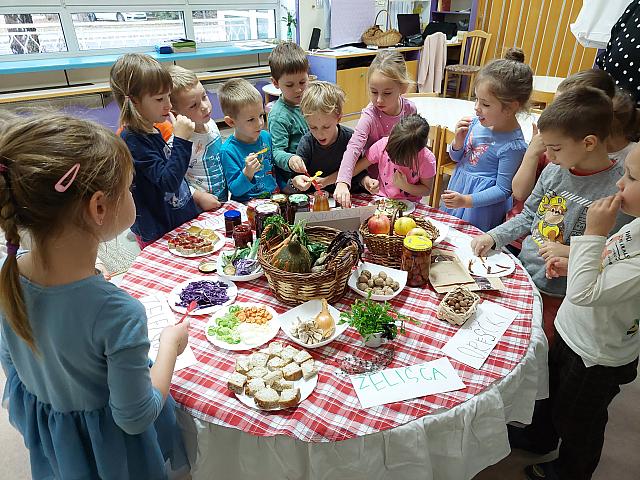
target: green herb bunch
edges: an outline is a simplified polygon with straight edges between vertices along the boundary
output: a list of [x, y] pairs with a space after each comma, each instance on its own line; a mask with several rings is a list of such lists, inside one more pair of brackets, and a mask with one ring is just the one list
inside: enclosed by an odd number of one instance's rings
[[357, 300], [351, 305], [351, 311], [341, 312], [339, 324], [347, 323], [358, 331], [363, 338], [365, 342], [376, 333], [383, 333], [382, 337], [391, 340], [395, 338], [398, 333], [405, 334], [404, 322], [407, 321], [414, 324], [420, 323], [411, 317], [398, 313], [393, 306], [386, 301], [382, 303], [371, 300], [371, 291], [365, 300]]

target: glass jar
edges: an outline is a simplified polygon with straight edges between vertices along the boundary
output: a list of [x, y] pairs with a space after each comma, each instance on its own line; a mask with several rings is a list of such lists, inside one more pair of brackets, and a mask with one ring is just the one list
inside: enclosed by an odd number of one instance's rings
[[282, 193], [278, 193], [271, 196], [271, 202], [278, 204], [282, 217], [286, 217], [286, 213], [288, 208], [289, 199], [288, 201], [288, 195]]
[[249, 225], [242, 224], [234, 227], [233, 235], [234, 244], [236, 248], [244, 248], [248, 246], [248, 244], [253, 242], [253, 234], [251, 229]]
[[247, 204], [247, 209], [246, 211], [249, 224], [252, 229], [255, 230], [255, 210], [257, 205], [267, 202], [269, 200], [263, 199], [251, 199]]
[[289, 207], [287, 213], [287, 219], [288, 223], [293, 224], [295, 220], [295, 214], [299, 212], [310, 212], [309, 197], [305, 194], [294, 194], [289, 196]]
[[316, 212], [323, 211], [330, 211], [329, 200], [329, 193], [323, 190], [319, 190], [314, 193], [313, 202], [313, 206], [312, 211]]
[[262, 233], [264, 229], [264, 221], [268, 218], [275, 215], [279, 214], [280, 212], [278, 204], [269, 201], [264, 203], [263, 203], [256, 206], [255, 216], [256, 234], [256, 238], [260, 238]]
[[407, 281], [407, 285], [411, 287], [423, 287], [428, 281], [430, 268], [432, 243], [430, 239], [422, 236], [411, 235], [406, 237], [403, 242], [403, 246], [401, 258], [401, 269], [408, 272]]
[[225, 237], [232, 237], [233, 231], [235, 226], [241, 224], [241, 213], [237, 210], [230, 210], [224, 213], [225, 231]]

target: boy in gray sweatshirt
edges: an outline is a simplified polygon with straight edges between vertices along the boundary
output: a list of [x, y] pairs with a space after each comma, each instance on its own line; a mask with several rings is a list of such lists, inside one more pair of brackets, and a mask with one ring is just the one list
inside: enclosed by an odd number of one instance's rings
[[[566, 277], [548, 279], [545, 274], [545, 259], [551, 256], [569, 256], [570, 237], [584, 234], [587, 209], [593, 201], [617, 193], [616, 183], [624, 174], [623, 168], [609, 159], [604, 141], [609, 134], [613, 112], [611, 101], [602, 91], [589, 87], [576, 87], [565, 92], [543, 111], [537, 124], [551, 162], [543, 171], [526, 203], [522, 212], [510, 220], [473, 240], [472, 245], [475, 255], [483, 255], [492, 247], [499, 249], [527, 233], [519, 258], [542, 294], [544, 305], [545, 332], [550, 341], [553, 337], [553, 320], [566, 290]], [[617, 218], [612, 233], [633, 219], [621, 212]]]

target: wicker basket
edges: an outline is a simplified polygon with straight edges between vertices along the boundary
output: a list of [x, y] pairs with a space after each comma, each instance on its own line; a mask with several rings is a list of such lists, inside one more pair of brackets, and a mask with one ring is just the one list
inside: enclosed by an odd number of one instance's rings
[[[436, 313], [438, 319], [444, 320], [453, 325], [462, 325], [477, 312], [477, 306], [480, 301], [480, 297], [463, 286], [460, 286], [447, 293], [441, 302]], [[453, 295], [462, 295], [467, 302], [470, 303], [463, 312], [456, 312], [447, 302]]]
[[[368, 231], [368, 220], [362, 223], [359, 231], [369, 252], [369, 259], [374, 263], [393, 268], [400, 268], [403, 244], [405, 237], [395, 234], [390, 235], [386, 234], [373, 234]], [[417, 226], [424, 229], [428, 232], [435, 227], [428, 222], [428, 220], [421, 216], [409, 214], [405, 216], [412, 218], [415, 221]], [[433, 241], [435, 237], [430, 239]]]
[[[332, 260], [324, 271], [315, 273], [292, 273], [274, 267], [271, 263], [272, 248], [283, 239], [279, 236], [267, 241], [261, 238], [258, 254], [258, 260], [264, 270], [269, 285], [278, 300], [289, 305], [298, 305], [312, 299], [326, 298], [329, 303], [333, 303], [339, 300], [344, 294], [347, 288], [347, 282], [353, 268], [358, 261], [358, 248], [353, 244], [343, 250]], [[320, 226], [310, 226], [305, 228], [309, 241], [323, 243], [328, 245], [340, 231], [332, 228]]]
[[375, 18], [374, 25], [366, 30], [362, 35], [361, 40], [367, 45], [382, 47], [389, 47], [398, 44], [402, 38], [402, 34], [397, 30], [391, 29], [384, 31], [377, 25], [378, 16], [383, 12], [388, 12], [384, 10], [379, 11]]

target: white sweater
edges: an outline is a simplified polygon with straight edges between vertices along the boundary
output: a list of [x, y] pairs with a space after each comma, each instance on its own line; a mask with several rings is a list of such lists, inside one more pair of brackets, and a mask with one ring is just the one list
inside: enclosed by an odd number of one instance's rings
[[639, 356], [640, 348], [640, 336], [638, 329], [640, 314], [640, 218], [636, 218], [607, 240], [603, 236], [585, 235], [572, 238], [566, 296], [558, 312], [555, 325], [562, 338], [572, 350], [582, 357], [586, 366], [599, 365], [615, 367], [627, 364]]

